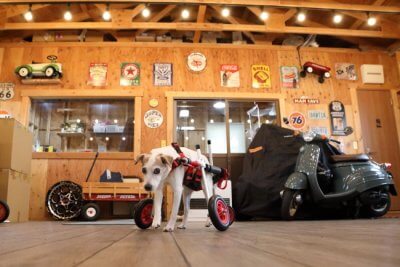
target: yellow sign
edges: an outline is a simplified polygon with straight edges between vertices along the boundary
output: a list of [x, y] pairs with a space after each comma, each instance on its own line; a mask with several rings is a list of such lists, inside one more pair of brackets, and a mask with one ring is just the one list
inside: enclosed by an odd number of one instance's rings
[[270, 68], [266, 65], [258, 64], [260, 65], [253, 65], [251, 66], [252, 72], [252, 87], [255, 88], [271, 88]]

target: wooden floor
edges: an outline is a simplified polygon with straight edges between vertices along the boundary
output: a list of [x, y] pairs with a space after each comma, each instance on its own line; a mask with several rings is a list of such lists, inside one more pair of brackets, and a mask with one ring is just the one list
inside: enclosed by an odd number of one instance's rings
[[188, 230], [177, 230], [173, 233], [164, 233], [160, 230], [140, 230], [132, 225], [78, 225], [63, 225], [58, 222], [33, 222], [17, 224], [0, 224], [0, 266], [96, 266], [163, 266], [167, 267], [186, 266], [303, 266], [400, 266], [400, 219], [378, 219], [373, 220], [309, 221], [283, 222], [279, 221], [257, 222], [235, 222], [227, 232], [219, 232], [214, 228], [205, 228], [199, 223], [191, 223]]

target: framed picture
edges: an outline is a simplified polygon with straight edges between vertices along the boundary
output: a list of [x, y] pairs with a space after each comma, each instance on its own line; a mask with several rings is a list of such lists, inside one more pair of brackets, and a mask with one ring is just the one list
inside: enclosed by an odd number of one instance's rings
[[348, 63], [337, 63], [336, 62], [335, 67], [336, 78], [342, 80], [353, 80], [353, 81], [357, 80], [357, 72], [354, 64]]

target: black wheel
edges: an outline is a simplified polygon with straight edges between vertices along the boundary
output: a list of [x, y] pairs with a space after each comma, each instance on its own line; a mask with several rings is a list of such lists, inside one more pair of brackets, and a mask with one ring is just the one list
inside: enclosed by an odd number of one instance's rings
[[391, 205], [391, 199], [389, 193], [386, 191], [371, 191], [371, 194], [379, 194], [381, 198], [379, 202], [379, 203], [372, 204], [366, 205], [363, 207], [367, 217], [381, 217], [385, 215], [390, 209]]
[[303, 69], [300, 73], [300, 75], [302, 78], [306, 77], [306, 71], [304, 70]]
[[6, 202], [0, 200], [0, 223], [2, 223], [7, 220], [8, 217], [10, 213], [10, 211], [9, 207]]
[[82, 190], [81, 186], [73, 182], [69, 181], [62, 181], [57, 183], [51, 187], [47, 194], [46, 201], [46, 206], [48, 211], [55, 219], [64, 220], [68, 220], [73, 219], [79, 216], [81, 212], [82, 204]]
[[318, 82], [322, 84], [323, 82], [324, 84], [324, 77], [323, 76], [319, 76], [318, 78]]
[[230, 220], [229, 226], [230, 225], [232, 225], [236, 218], [234, 209], [230, 206], [228, 205]]
[[48, 78], [50, 78], [54, 76], [56, 72], [54, 68], [52, 67], [47, 67], [45, 70], [45, 76]]
[[210, 199], [208, 203], [208, 210], [210, 218], [214, 226], [220, 231], [224, 231], [228, 229], [230, 225], [230, 216], [229, 207], [221, 196], [215, 195], [210, 198]]
[[301, 204], [301, 202], [298, 198], [299, 195], [301, 197], [300, 191], [294, 190], [285, 190], [282, 198], [281, 215], [282, 219], [287, 220], [291, 220], [295, 219], [298, 209]]
[[95, 221], [99, 219], [100, 215], [100, 208], [98, 204], [94, 203], [87, 203], [82, 207], [81, 214], [82, 218], [86, 221]]
[[134, 215], [134, 219], [135, 223], [138, 227], [142, 229], [146, 229], [150, 227], [152, 225], [153, 219], [153, 199], [145, 199], [143, 200], [142, 200], [136, 205]]

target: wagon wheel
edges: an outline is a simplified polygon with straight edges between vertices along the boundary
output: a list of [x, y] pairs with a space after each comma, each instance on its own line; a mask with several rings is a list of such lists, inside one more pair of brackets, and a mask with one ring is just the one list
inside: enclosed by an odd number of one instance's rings
[[146, 199], [142, 200], [136, 205], [134, 215], [134, 219], [135, 223], [138, 227], [142, 229], [146, 229], [150, 227], [152, 225], [153, 219], [153, 213], [152, 215], [153, 209], [153, 199]]
[[3, 221], [7, 220], [8, 216], [9, 216], [10, 212], [9, 208], [6, 202], [0, 200], [0, 223], [5, 222]]
[[52, 186], [48, 192], [46, 199], [46, 206], [49, 212], [54, 218], [62, 220], [69, 220], [75, 218], [79, 216], [82, 208], [82, 190], [81, 186], [77, 184], [70, 181], [62, 181]]
[[211, 220], [214, 226], [220, 231], [224, 231], [228, 229], [231, 224], [229, 207], [221, 196], [217, 195], [215, 195], [210, 198], [208, 205], [208, 210], [210, 217]]

